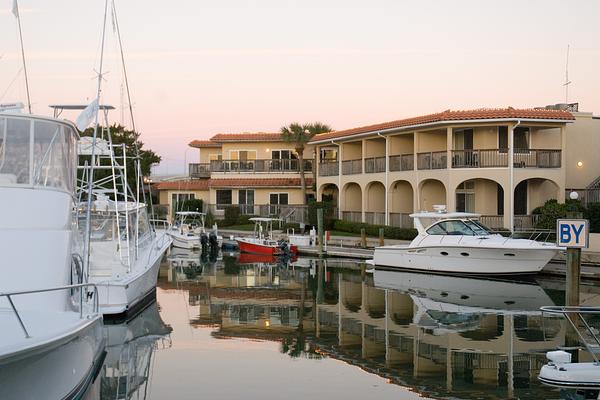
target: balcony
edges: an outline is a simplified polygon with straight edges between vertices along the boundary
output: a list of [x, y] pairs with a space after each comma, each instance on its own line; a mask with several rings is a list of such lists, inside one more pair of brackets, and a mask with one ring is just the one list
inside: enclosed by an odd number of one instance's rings
[[386, 158], [384, 157], [373, 157], [369, 158], [365, 158], [365, 173], [374, 173], [385, 172], [386, 170]]
[[[255, 160], [247, 160], [243, 161], [237, 160], [213, 160], [210, 164], [210, 172], [221, 172], [226, 173], [230, 172], [237, 173], [292, 173], [300, 171], [299, 164], [299, 160], [295, 159], [259, 159]], [[306, 159], [304, 162], [304, 172], [312, 172], [313, 163], [313, 159]]]
[[561, 150], [553, 149], [514, 149], [514, 168], [561, 168]]
[[420, 170], [424, 170], [443, 169], [447, 168], [447, 151], [437, 151], [435, 152], [425, 152], [417, 154], [417, 168]]
[[339, 175], [339, 164], [337, 160], [333, 161], [324, 161], [319, 164], [319, 176], [335, 176]]
[[208, 163], [190, 163], [189, 166], [189, 176], [192, 178], [209, 178], [210, 176], [210, 164]]
[[409, 171], [414, 170], [414, 154], [403, 154], [401, 155], [395, 155], [389, 156], [389, 171]]
[[[471, 149], [467, 150], [452, 150], [452, 168], [487, 168], [508, 167], [508, 149]], [[515, 149], [513, 159], [515, 168], [561, 168], [561, 150], [549, 149]]]
[[350, 160], [342, 161], [342, 175], [361, 174], [362, 172], [362, 159], [357, 159], [353, 160]]

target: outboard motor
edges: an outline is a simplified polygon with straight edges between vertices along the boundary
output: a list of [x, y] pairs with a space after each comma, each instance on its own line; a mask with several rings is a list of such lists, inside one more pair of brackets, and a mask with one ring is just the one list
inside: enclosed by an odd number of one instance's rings
[[201, 250], [203, 254], [206, 253], [206, 252], [208, 245], [209, 240], [208, 235], [204, 232], [202, 232], [200, 236], [200, 238]]
[[290, 253], [290, 249], [287, 242], [285, 240], [281, 240], [278, 242], [278, 246], [282, 253], [283, 254], [287, 255]]
[[214, 249], [218, 249], [218, 240], [217, 235], [213, 232], [212, 231], [209, 235], [208, 239], [210, 247], [211, 247], [211, 251]]

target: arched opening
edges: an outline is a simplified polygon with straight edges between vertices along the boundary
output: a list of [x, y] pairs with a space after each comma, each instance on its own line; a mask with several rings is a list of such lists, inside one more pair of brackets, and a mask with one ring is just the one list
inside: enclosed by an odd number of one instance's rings
[[344, 209], [342, 212], [342, 218], [347, 221], [354, 222], [362, 222], [362, 192], [361, 187], [356, 183], [352, 182], [345, 185], [343, 191], [344, 205]]
[[411, 228], [413, 225], [412, 219], [408, 215], [414, 211], [414, 197], [413, 188], [409, 181], [400, 180], [392, 183], [389, 190], [388, 209], [389, 207], [389, 225], [398, 227]]
[[504, 228], [504, 223], [503, 219], [504, 211], [504, 190], [501, 184], [491, 179], [478, 178], [462, 181], [455, 189], [456, 211], [461, 212], [471, 212], [481, 214], [481, 219], [484, 224], [491, 228]]
[[420, 200], [419, 209], [423, 211], [433, 211], [433, 205], [446, 205], [446, 189], [444, 185], [441, 181], [434, 179], [427, 179], [420, 183]]
[[319, 190], [319, 197], [322, 202], [328, 202], [331, 206], [332, 213], [335, 218], [338, 218], [337, 213], [339, 202], [339, 190], [336, 184], [329, 183], [321, 186]]
[[529, 178], [521, 181], [515, 186], [514, 193], [514, 201], [513, 205], [514, 215], [514, 230], [530, 229], [534, 228], [536, 223], [536, 219], [532, 212], [536, 207], [543, 206], [545, 202], [551, 199], [560, 199], [559, 186], [552, 180], [544, 178]]
[[367, 223], [372, 224], [385, 225], [385, 187], [380, 181], [375, 181], [366, 186], [366, 206], [365, 219]]

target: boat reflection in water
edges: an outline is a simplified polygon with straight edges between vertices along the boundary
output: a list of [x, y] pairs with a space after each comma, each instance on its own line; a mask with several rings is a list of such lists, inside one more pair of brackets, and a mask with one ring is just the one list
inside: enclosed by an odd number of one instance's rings
[[559, 398], [559, 391], [542, 385], [536, 380], [540, 367], [546, 363], [545, 351], [564, 344], [565, 324], [561, 319], [543, 317], [538, 307], [553, 304], [561, 293], [542, 289], [536, 282], [491, 281], [469, 278], [423, 275], [417, 273], [378, 271], [369, 275], [355, 262], [340, 268], [336, 260], [302, 262], [309, 268], [293, 266], [295, 263], [240, 263], [234, 258], [225, 257], [192, 273], [171, 266], [166, 283], [163, 279], [160, 287], [189, 291], [190, 325], [212, 329], [211, 336], [219, 338], [240, 337], [281, 342], [280, 351], [294, 357], [300, 356], [312, 358], [331, 357], [385, 378], [390, 383], [400, 385], [427, 397], [502, 399], [513, 397], [526, 398]]
[[165, 325], [161, 319], [157, 302], [153, 302], [135, 317], [126, 323], [110, 325], [105, 325], [106, 349], [107, 355], [98, 377], [88, 393], [85, 399], [112, 399], [151, 398], [149, 385], [152, 372], [152, 360], [155, 351], [171, 347], [170, 334], [172, 330], [170, 326]]

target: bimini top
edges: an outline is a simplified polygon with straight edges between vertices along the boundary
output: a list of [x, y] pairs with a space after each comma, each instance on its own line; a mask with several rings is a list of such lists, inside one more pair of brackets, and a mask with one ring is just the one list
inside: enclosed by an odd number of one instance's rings
[[422, 218], [443, 219], [478, 218], [482, 215], [481, 214], [464, 212], [416, 212], [418, 213], [413, 213], [409, 215], [412, 218]]
[[191, 211], [180, 211], [176, 212], [176, 215], [187, 216], [205, 216], [206, 214], [201, 212]]
[[266, 222], [277, 221], [281, 221], [281, 219], [279, 218], [258, 217], [254, 217], [249, 219], [249, 220], [255, 222]]

